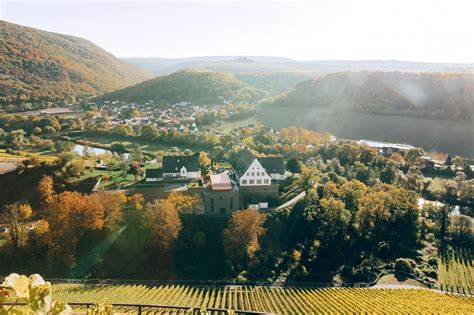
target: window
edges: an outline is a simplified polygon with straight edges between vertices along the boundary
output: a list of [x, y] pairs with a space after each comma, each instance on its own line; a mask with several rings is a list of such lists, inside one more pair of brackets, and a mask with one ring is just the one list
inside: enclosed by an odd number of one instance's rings
[[249, 184], [254, 184], [254, 180], [252, 178], [250, 181], [249, 179]]
[[247, 180], [242, 180], [242, 185], [246, 185], [247, 184]]
[[252, 171], [251, 176], [255, 176], [255, 173], [253, 172]]
[[257, 184], [261, 184], [262, 182], [262, 180], [261, 179], [257, 179]]
[[250, 176], [250, 172], [247, 172], [246, 175], [249, 176]]
[[214, 200], [215, 199], [211, 198], [211, 212], [214, 212]]
[[264, 183], [267, 184], [269, 183], [269, 180], [268, 179], [264, 179]]

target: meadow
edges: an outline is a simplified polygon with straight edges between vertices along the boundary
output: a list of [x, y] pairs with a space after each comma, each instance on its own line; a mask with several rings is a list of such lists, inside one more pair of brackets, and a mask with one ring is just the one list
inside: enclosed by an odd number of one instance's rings
[[474, 297], [448, 294], [424, 289], [408, 288], [404, 289], [380, 288], [332, 288], [286, 287], [246, 286], [237, 285], [227, 286], [199, 286], [180, 284], [151, 285], [139, 284], [53, 284], [53, 293], [56, 298], [69, 302], [94, 302], [105, 300], [110, 303], [150, 304], [184, 306], [199, 308], [223, 308], [237, 310], [268, 312], [280, 314], [351, 313], [400, 313], [419, 314], [426, 313], [453, 314], [474, 313]]

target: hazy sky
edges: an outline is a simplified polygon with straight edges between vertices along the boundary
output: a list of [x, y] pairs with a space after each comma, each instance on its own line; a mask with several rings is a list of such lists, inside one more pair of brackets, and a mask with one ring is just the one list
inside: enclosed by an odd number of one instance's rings
[[394, 1], [349, 1], [277, 1], [176, 1], [49, 1], [0, 0], [0, 16], [2, 20], [86, 38], [119, 57], [139, 56], [144, 57], [179, 57], [221, 55], [261, 55], [282, 56], [302, 60], [369, 59], [391, 59], [415, 61], [454, 62], [474, 62], [474, 1], [449, 0], [445, 1], [402, 0]]

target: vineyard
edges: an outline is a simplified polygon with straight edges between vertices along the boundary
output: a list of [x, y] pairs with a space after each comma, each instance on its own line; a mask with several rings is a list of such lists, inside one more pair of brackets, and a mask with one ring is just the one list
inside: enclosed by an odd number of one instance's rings
[[450, 255], [439, 258], [438, 265], [438, 277], [439, 287], [442, 291], [466, 294], [474, 294], [474, 260], [470, 250], [468, 249], [457, 249]]
[[148, 285], [84, 284], [53, 284], [53, 293], [56, 298], [69, 302], [96, 302], [104, 299], [109, 303], [124, 303], [169, 305], [202, 308], [220, 308], [288, 314], [343, 313], [443, 313], [459, 314], [464, 313], [474, 313], [474, 297], [446, 294], [424, 289], [388, 289], [358, 288], [321, 288], [287, 287], [243, 286], [198, 286], [177, 284], [173, 285], [162, 285], [154, 286]]

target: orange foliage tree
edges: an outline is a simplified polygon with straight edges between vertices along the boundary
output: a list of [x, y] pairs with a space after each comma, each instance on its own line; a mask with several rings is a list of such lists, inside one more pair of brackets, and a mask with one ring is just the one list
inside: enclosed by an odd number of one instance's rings
[[147, 204], [143, 216], [144, 225], [150, 230], [152, 242], [154, 246], [162, 250], [166, 250], [170, 249], [174, 241], [177, 239], [182, 228], [182, 224], [178, 212], [177, 206], [168, 197], [167, 199], [161, 200], [157, 199], [152, 202]]
[[114, 231], [121, 219], [121, 209], [127, 200], [123, 193], [100, 192], [88, 195], [75, 192], [67, 191], [57, 194], [52, 190], [53, 182], [51, 177], [45, 176], [40, 182], [38, 187], [46, 213], [47, 229], [49, 230], [45, 234], [45, 240], [48, 247], [50, 256], [63, 261], [69, 266], [73, 265], [75, 261], [76, 247], [77, 243], [86, 231], [99, 230], [106, 228]]
[[239, 263], [243, 261], [244, 259], [248, 261], [254, 257], [256, 251], [260, 250], [259, 237], [265, 233], [263, 226], [267, 216], [263, 213], [254, 210], [248, 209], [234, 212], [228, 224], [223, 233], [223, 240], [224, 250], [227, 256], [234, 262]]

